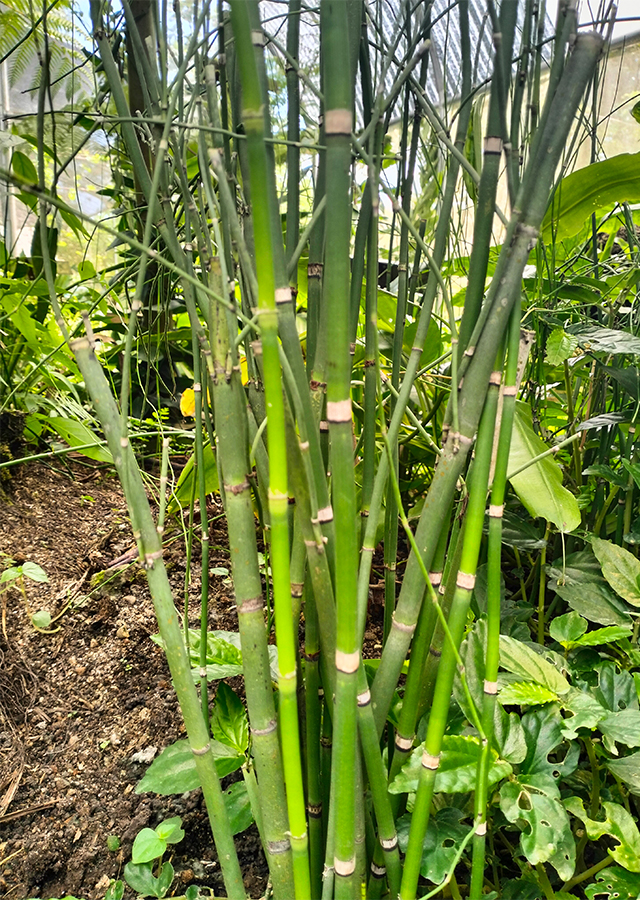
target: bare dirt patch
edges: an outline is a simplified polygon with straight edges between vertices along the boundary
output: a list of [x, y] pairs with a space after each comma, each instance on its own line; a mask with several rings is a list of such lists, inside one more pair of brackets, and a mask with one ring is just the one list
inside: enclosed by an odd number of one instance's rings
[[[15, 472], [0, 500], [0, 567], [5, 568], [9, 557], [18, 565], [30, 560], [45, 569], [49, 583], [25, 582], [29, 608], [15, 588], [5, 594], [4, 632], [0, 628], [0, 896], [14, 900], [73, 896], [93, 900], [103, 897], [110, 878], [120, 878], [137, 831], [176, 814], [182, 816], [187, 837], [176, 847], [172, 862], [178, 876], [171, 893], [180, 894], [191, 883], [212, 887], [221, 897], [225, 894], [200, 790], [173, 797], [134, 793], [147, 765], [133, 760], [134, 754], [154, 746], [159, 751], [185, 733], [163, 652], [150, 639], [157, 629], [144, 574], [135, 563], [112, 564], [134, 548], [122, 491], [112, 473], [75, 462], [56, 469], [37, 463]], [[263, 896], [268, 872], [254, 825], [235, 839], [249, 897]], [[235, 609], [227, 587], [213, 578], [211, 628], [238, 630]], [[178, 530], [164, 551], [176, 599], [184, 596], [185, 546]], [[28, 614], [46, 608], [54, 617], [71, 601], [52, 635], [41, 634], [32, 627]], [[226, 565], [226, 534], [213, 528], [211, 567]], [[196, 625], [199, 602], [198, 558], [189, 592], [191, 625]], [[107, 835], [118, 835], [122, 846], [114, 854], [107, 849]]]

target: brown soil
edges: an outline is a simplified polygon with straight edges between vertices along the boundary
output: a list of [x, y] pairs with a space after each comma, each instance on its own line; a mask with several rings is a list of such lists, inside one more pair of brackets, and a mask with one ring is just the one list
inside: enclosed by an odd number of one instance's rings
[[[0, 630], [0, 897], [13, 899], [62, 897], [68, 894], [87, 900], [103, 898], [111, 878], [121, 878], [137, 831], [170, 816], [182, 815], [186, 838], [174, 848], [173, 864], [177, 875], [171, 894], [182, 894], [190, 883], [211, 887], [219, 897], [225, 894], [200, 790], [180, 796], [137, 795], [134, 788], [148, 766], [133, 759], [135, 754], [150, 748], [162, 749], [183, 735], [184, 730], [163, 652], [150, 640], [157, 628], [144, 574], [135, 563], [112, 564], [134, 547], [122, 493], [113, 474], [75, 461], [57, 470], [39, 463], [16, 472], [0, 498], [0, 572], [11, 563], [35, 562], [47, 572], [49, 583], [25, 582], [30, 613], [46, 608], [54, 617], [71, 601], [55, 625], [55, 634], [41, 634], [32, 627], [22, 594], [14, 588], [2, 593], [3, 621]], [[264, 895], [268, 872], [254, 825], [235, 839], [249, 897]], [[237, 620], [229, 588], [214, 576], [210, 598], [214, 605], [210, 627], [237, 631]], [[177, 533], [165, 552], [175, 597], [182, 597], [185, 573], [184, 543]], [[211, 567], [227, 564], [226, 535], [213, 529]], [[190, 591], [192, 627], [196, 625], [199, 603], [199, 567], [196, 561]], [[122, 845], [116, 853], [107, 849], [108, 835], [117, 835]], [[107, 570], [108, 578], [92, 588], [92, 577]], [[125, 898], [135, 896], [127, 887]]]

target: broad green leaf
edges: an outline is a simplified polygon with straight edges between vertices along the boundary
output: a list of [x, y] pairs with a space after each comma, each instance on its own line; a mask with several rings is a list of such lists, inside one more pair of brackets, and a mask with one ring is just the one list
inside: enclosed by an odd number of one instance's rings
[[629, 603], [634, 606], [640, 607], [640, 561], [628, 551], [608, 541], [593, 536], [591, 543], [595, 554], [602, 567], [604, 577], [614, 590]]
[[526, 644], [505, 635], [500, 635], [500, 665], [508, 671], [519, 676], [526, 681], [532, 681], [542, 685], [559, 695], [566, 693], [569, 689], [569, 684], [561, 673], [539, 653]]
[[640, 895], [640, 875], [627, 871], [623, 868], [617, 867], [608, 867], [595, 874], [596, 882], [587, 885], [584, 889], [587, 900], [637, 900]]
[[[444, 735], [440, 764], [436, 775], [434, 788], [435, 792], [453, 793], [462, 793], [474, 789], [478, 762], [481, 752], [481, 743], [477, 738], [469, 736]], [[411, 754], [408, 760], [389, 787], [390, 793], [406, 793], [417, 790], [421, 770], [424, 744], [420, 744]], [[491, 749], [491, 761], [489, 767], [488, 784], [493, 785], [512, 772], [512, 766], [504, 760], [499, 759], [495, 751]]]
[[629, 637], [632, 628], [615, 625], [602, 628], [586, 633], [587, 621], [576, 612], [572, 612], [555, 618], [552, 622], [549, 629], [551, 637], [567, 649], [572, 649], [580, 647], [596, 646], [614, 642]]
[[[165, 795], [193, 790], [200, 786], [192, 751], [187, 740], [179, 740], [162, 751], [149, 767], [136, 788], [136, 793], [150, 791]], [[211, 740], [212, 748], [219, 777], [223, 777], [240, 768], [245, 759], [244, 754], [239, 754], [216, 740]]]
[[504, 705], [540, 705], [558, 700], [558, 695], [554, 692], [543, 686], [532, 682], [516, 682], [516, 683], [504, 685], [498, 695], [498, 700]]
[[542, 224], [542, 231], [545, 240], [550, 240], [554, 226], [557, 239], [569, 238], [578, 233], [593, 213], [611, 209], [617, 203], [640, 201], [640, 153], [638, 154], [620, 154], [582, 168], [563, 178], [555, 194], [553, 205], [547, 213]]
[[[622, 368], [606, 366], [600, 366], [600, 369], [613, 378], [636, 400], [640, 399], [640, 371], [637, 367], [631, 366], [626, 366]], [[627, 417], [622, 419], [622, 421], [628, 421]]]
[[4, 583], [8, 583], [14, 581], [18, 579], [22, 576], [22, 566], [14, 566], [8, 568], [4, 570], [0, 576], [0, 584]]
[[[626, 470], [632, 477], [636, 485], [636, 486], [640, 487], [640, 465], [636, 463], [632, 463], [625, 459], [621, 459], [622, 464]], [[622, 486], [626, 488], [626, 478]]]
[[[181, 506], [189, 505], [195, 474], [195, 451], [189, 459], [181, 473], [167, 511], [173, 513]], [[205, 494], [210, 494], [219, 490], [219, 484], [215, 454], [208, 442], [203, 446], [203, 465], [205, 476]]]
[[556, 783], [574, 772], [579, 762], [579, 746], [575, 743], [569, 743], [566, 753], [554, 753], [554, 757], [560, 755], [564, 757], [560, 763], [557, 759], [549, 760], [550, 755], [560, 747], [567, 747], [567, 742], [562, 734], [563, 720], [557, 705], [549, 705], [533, 709], [522, 716], [521, 722], [524, 730], [527, 747], [527, 753], [520, 770], [520, 777], [530, 778], [538, 775], [548, 777]]
[[626, 709], [615, 712], [610, 712], [600, 721], [598, 726], [600, 731], [607, 740], [607, 745], [611, 752], [615, 751], [610, 742], [620, 743], [628, 747], [640, 747], [640, 712], [636, 709]]
[[522, 823], [523, 830], [520, 837], [520, 843], [525, 856], [532, 865], [549, 862], [556, 870], [561, 879], [566, 881], [572, 877], [575, 867], [575, 843], [568, 816], [559, 798], [559, 791], [552, 777], [544, 775], [531, 775], [503, 783], [500, 792], [500, 808], [507, 819], [513, 823]]
[[636, 752], [624, 757], [617, 759], [611, 759], [606, 761], [606, 765], [615, 776], [625, 783], [632, 793], [640, 796], [640, 750]]
[[[469, 826], [461, 825], [462, 811], [453, 807], [440, 808], [430, 819], [423, 843], [423, 850], [420, 871], [421, 875], [436, 884], [442, 883], [455, 859], [460, 845], [470, 830]], [[399, 819], [397, 825], [398, 842], [401, 850], [405, 852], [408, 844], [411, 816], [407, 814]]]
[[586, 352], [601, 352], [609, 354], [627, 354], [640, 355], [640, 339], [629, 333], [621, 330], [605, 328], [600, 326], [582, 324], [570, 326], [570, 331], [576, 337], [579, 344]]
[[245, 782], [241, 780], [230, 786], [227, 790], [223, 792], [223, 795], [229, 818], [233, 835], [243, 832], [250, 826], [253, 821], [253, 815], [251, 809], [249, 797]]
[[587, 620], [574, 611], [567, 614], [554, 618], [550, 625], [549, 631], [552, 638], [559, 643], [566, 647], [572, 646], [586, 632], [588, 625]]
[[573, 356], [578, 345], [578, 341], [576, 337], [566, 332], [561, 328], [557, 328], [552, 331], [547, 340], [546, 349], [546, 357], [550, 365], [557, 366], [561, 364], [566, 360]]
[[45, 571], [38, 565], [30, 561], [26, 561], [21, 567], [23, 576], [26, 577], [35, 582], [40, 582], [42, 583], [50, 581]]
[[33, 163], [26, 154], [18, 150], [14, 150], [11, 161], [11, 166], [15, 174], [24, 181], [34, 184], [38, 184], [38, 176], [37, 171]]
[[[130, 862], [125, 866], [124, 873], [124, 877], [128, 885], [141, 896], [146, 897], [150, 896], [155, 897], [163, 897], [159, 880], [153, 876], [152, 867], [152, 863], [136, 864]], [[172, 865], [168, 862], [164, 864], [163, 869]], [[173, 875], [172, 867], [171, 871]]]
[[168, 844], [173, 844], [178, 843], [184, 838], [185, 833], [182, 827], [182, 820], [180, 816], [176, 816], [164, 820], [157, 826], [155, 830], [159, 837]]
[[592, 731], [596, 728], [601, 720], [607, 716], [607, 709], [590, 694], [584, 691], [573, 688], [562, 700], [565, 717], [562, 721], [561, 728], [563, 736], [569, 740], [577, 738], [579, 728], [586, 728]]
[[[439, 328], [435, 320], [432, 320], [429, 325], [419, 365], [421, 368], [427, 365], [442, 354], [442, 340]], [[417, 323], [413, 323], [406, 326], [403, 333], [403, 352], [408, 356], [410, 355], [417, 329]]]
[[47, 424], [55, 431], [72, 447], [80, 447], [93, 443], [98, 445], [77, 451], [88, 458], [103, 462], [113, 462], [111, 454], [106, 446], [98, 444], [99, 438], [91, 429], [78, 420], [60, 417], [48, 417]]
[[241, 700], [229, 686], [222, 681], [217, 688], [215, 705], [211, 719], [211, 733], [214, 738], [239, 753], [245, 753], [248, 747], [249, 737], [247, 715]]
[[553, 585], [554, 589], [559, 595], [570, 607], [590, 621], [604, 625], [625, 625], [631, 623], [631, 618], [622, 601], [611, 589], [602, 578], [602, 583], [586, 582], [582, 584], [575, 584]]
[[166, 849], [167, 844], [166, 840], [162, 839], [155, 830], [147, 827], [142, 829], [137, 835], [134, 841], [132, 849], [132, 862], [136, 865], [151, 861], [163, 855]]
[[81, 278], [86, 279], [94, 278], [96, 275], [96, 270], [93, 264], [90, 260], [83, 260], [78, 264], [77, 268]]
[[[508, 475], [513, 487], [524, 506], [533, 517], [542, 517], [551, 522], [562, 532], [571, 532], [580, 525], [581, 517], [576, 499], [562, 484], [562, 471], [552, 457], [547, 457], [513, 476]], [[509, 472], [515, 472], [545, 451], [549, 449], [535, 432], [533, 428], [531, 410], [525, 403], [517, 402], [509, 458]]]
[[31, 620], [34, 626], [41, 629], [48, 628], [52, 621], [51, 614], [46, 610], [39, 610], [31, 616]]
[[174, 870], [171, 862], [168, 861], [163, 863], [161, 870], [158, 876], [158, 896], [163, 897], [166, 895], [170, 888], [174, 878]]
[[583, 470], [582, 474], [587, 476], [592, 475], [605, 480], [622, 488], [626, 488], [628, 479], [623, 472], [613, 470], [610, 466], [598, 464], [593, 464]]
[[633, 676], [625, 669], [618, 671], [615, 663], [611, 660], [604, 660], [598, 667], [598, 687], [595, 692], [596, 697], [608, 711], [615, 712], [626, 709], [639, 709], [638, 696]]
[[603, 800], [603, 806], [606, 817], [604, 822], [592, 819], [586, 813], [582, 799], [577, 797], [569, 797], [564, 802], [566, 809], [581, 820], [584, 824], [588, 837], [592, 840], [597, 840], [606, 834], [611, 836], [618, 841], [617, 845], [609, 849], [610, 854], [621, 866], [632, 872], [640, 872], [640, 833], [632, 816], [619, 804]]

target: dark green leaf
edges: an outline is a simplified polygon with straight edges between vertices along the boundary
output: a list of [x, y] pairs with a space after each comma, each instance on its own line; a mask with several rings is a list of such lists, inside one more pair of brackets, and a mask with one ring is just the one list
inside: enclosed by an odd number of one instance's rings
[[[527, 745], [527, 755], [521, 767], [521, 776], [529, 777], [543, 775], [557, 781], [571, 774], [577, 766], [579, 759], [579, 748], [577, 744], [568, 742], [563, 738], [562, 728], [564, 723], [557, 705], [549, 705], [542, 708], [533, 709], [522, 716], [521, 720]], [[562, 761], [548, 759], [555, 750], [554, 757], [559, 756], [558, 748], [567, 749]]]
[[625, 488], [628, 480], [624, 473], [613, 470], [610, 466], [595, 464], [584, 469], [582, 474], [588, 476], [593, 475], [605, 480], [620, 487]]
[[[427, 831], [423, 844], [423, 851], [420, 871], [422, 875], [433, 883], [440, 884], [446, 877], [456, 857], [460, 845], [469, 832], [469, 826], [461, 825], [462, 811], [453, 807], [446, 807], [439, 810], [430, 819]], [[398, 820], [397, 827], [399, 847], [404, 853], [408, 845], [408, 839], [411, 820], [411, 815], [404, 815]]]
[[611, 742], [620, 743], [628, 747], [640, 747], [640, 712], [636, 709], [626, 709], [618, 712], [608, 713], [599, 723], [599, 729], [608, 742], [608, 747], [613, 750]]
[[230, 687], [222, 681], [217, 688], [216, 700], [211, 720], [211, 730], [212, 736], [222, 743], [230, 747], [239, 753], [245, 753], [248, 747], [249, 739], [247, 716], [242, 702]]
[[155, 897], [161, 897], [158, 879], [152, 875], [152, 863], [136, 864], [130, 862], [125, 866], [124, 873], [124, 877], [128, 885], [141, 896], [146, 897], [150, 896]]
[[595, 693], [596, 698], [609, 710], [615, 712], [625, 709], [638, 709], [639, 705], [635, 682], [631, 674], [625, 670], [618, 671], [614, 662], [610, 660], [605, 660], [598, 667], [598, 687]]
[[252, 823], [253, 819], [248, 792], [244, 781], [238, 781], [229, 787], [223, 794], [224, 799], [232, 830], [234, 835], [245, 831]]
[[587, 620], [574, 611], [567, 614], [554, 618], [550, 625], [549, 631], [552, 638], [566, 647], [572, 646], [586, 632], [588, 625]]
[[578, 613], [590, 621], [605, 625], [626, 625], [631, 623], [631, 618], [622, 600], [611, 589], [602, 578], [602, 583], [587, 582], [582, 584], [575, 584], [555, 585], [554, 589], [565, 602]]

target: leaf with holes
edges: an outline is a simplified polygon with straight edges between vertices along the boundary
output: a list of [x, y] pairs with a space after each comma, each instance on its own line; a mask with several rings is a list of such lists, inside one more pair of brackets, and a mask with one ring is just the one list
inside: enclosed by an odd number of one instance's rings
[[625, 709], [639, 709], [639, 704], [635, 681], [631, 674], [624, 670], [618, 671], [614, 662], [610, 660], [605, 660], [598, 667], [598, 686], [595, 693], [596, 698], [610, 711], [615, 712]]
[[[527, 746], [527, 753], [520, 772], [528, 777], [535, 775], [545, 775], [556, 781], [573, 773], [578, 765], [579, 757], [579, 746], [575, 743], [570, 743], [565, 740], [562, 731], [563, 721], [557, 704], [551, 704], [544, 707], [531, 710], [521, 717]], [[557, 759], [562, 754], [564, 759]], [[552, 753], [554, 758], [550, 759]]]
[[605, 744], [611, 753], [617, 756], [616, 742], [628, 747], [640, 747], [640, 712], [636, 709], [626, 709], [615, 712], [608, 712], [600, 722], [598, 726], [605, 740]]
[[562, 880], [566, 881], [572, 877], [575, 867], [575, 843], [567, 813], [560, 801], [560, 794], [553, 777], [541, 774], [521, 777], [517, 780], [505, 782], [500, 791], [500, 807], [507, 820], [521, 826], [520, 846], [531, 865], [550, 862]]
[[[436, 815], [431, 817], [423, 843], [423, 851], [420, 869], [421, 875], [436, 884], [440, 884], [445, 878], [456, 857], [460, 844], [470, 831], [469, 826], [461, 825], [460, 820], [463, 814], [461, 810], [451, 807], [446, 807], [437, 811]], [[406, 814], [399, 819], [397, 825], [398, 840], [401, 851], [405, 852], [408, 845], [409, 832], [411, 821], [411, 815]]]
[[569, 740], [575, 740], [578, 736], [578, 729], [585, 728], [591, 731], [598, 727], [600, 721], [607, 716], [607, 709], [595, 698], [585, 691], [573, 689], [562, 700], [563, 709], [568, 716], [563, 719], [561, 726], [562, 735]]
[[593, 536], [591, 543], [595, 554], [602, 567], [604, 577], [614, 590], [629, 603], [636, 607], [640, 607], [640, 561], [627, 550], [608, 541]]
[[604, 835], [609, 835], [618, 841], [617, 845], [609, 849], [610, 854], [621, 866], [632, 872], [640, 872], [640, 833], [634, 819], [621, 805], [607, 801], [603, 801], [603, 806], [606, 817], [604, 822], [592, 819], [586, 813], [582, 799], [577, 797], [569, 797], [564, 802], [566, 809], [583, 822], [589, 839], [597, 840]]
[[505, 635], [500, 635], [500, 666], [527, 681], [533, 681], [560, 695], [566, 693], [569, 689], [569, 684], [562, 674], [536, 650], [526, 644]]
[[596, 881], [588, 885], [584, 889], [587, 900], [637, 900], [640, 895], [640, 875], [627, 871], [623, 868], [617, 867], [608, 867], [595, 874]]
[[[462, 793], [474, 789], [478, 763], [481, 752], [481, 743], [477, 738], [469, 736], [444, 735], [441, 757], [435, 780], [434, 792], [455, 793]], [[422, 766], [423, 743], [412, 752], [410, 757], [389, 787], [390, 793], [407, 793], [417, 790]], [[492, 748], [490, 755], [488, 782], [490, 786], [508, 776], [512, 771], [511, 765], [498, 757], [497, 753]]]

